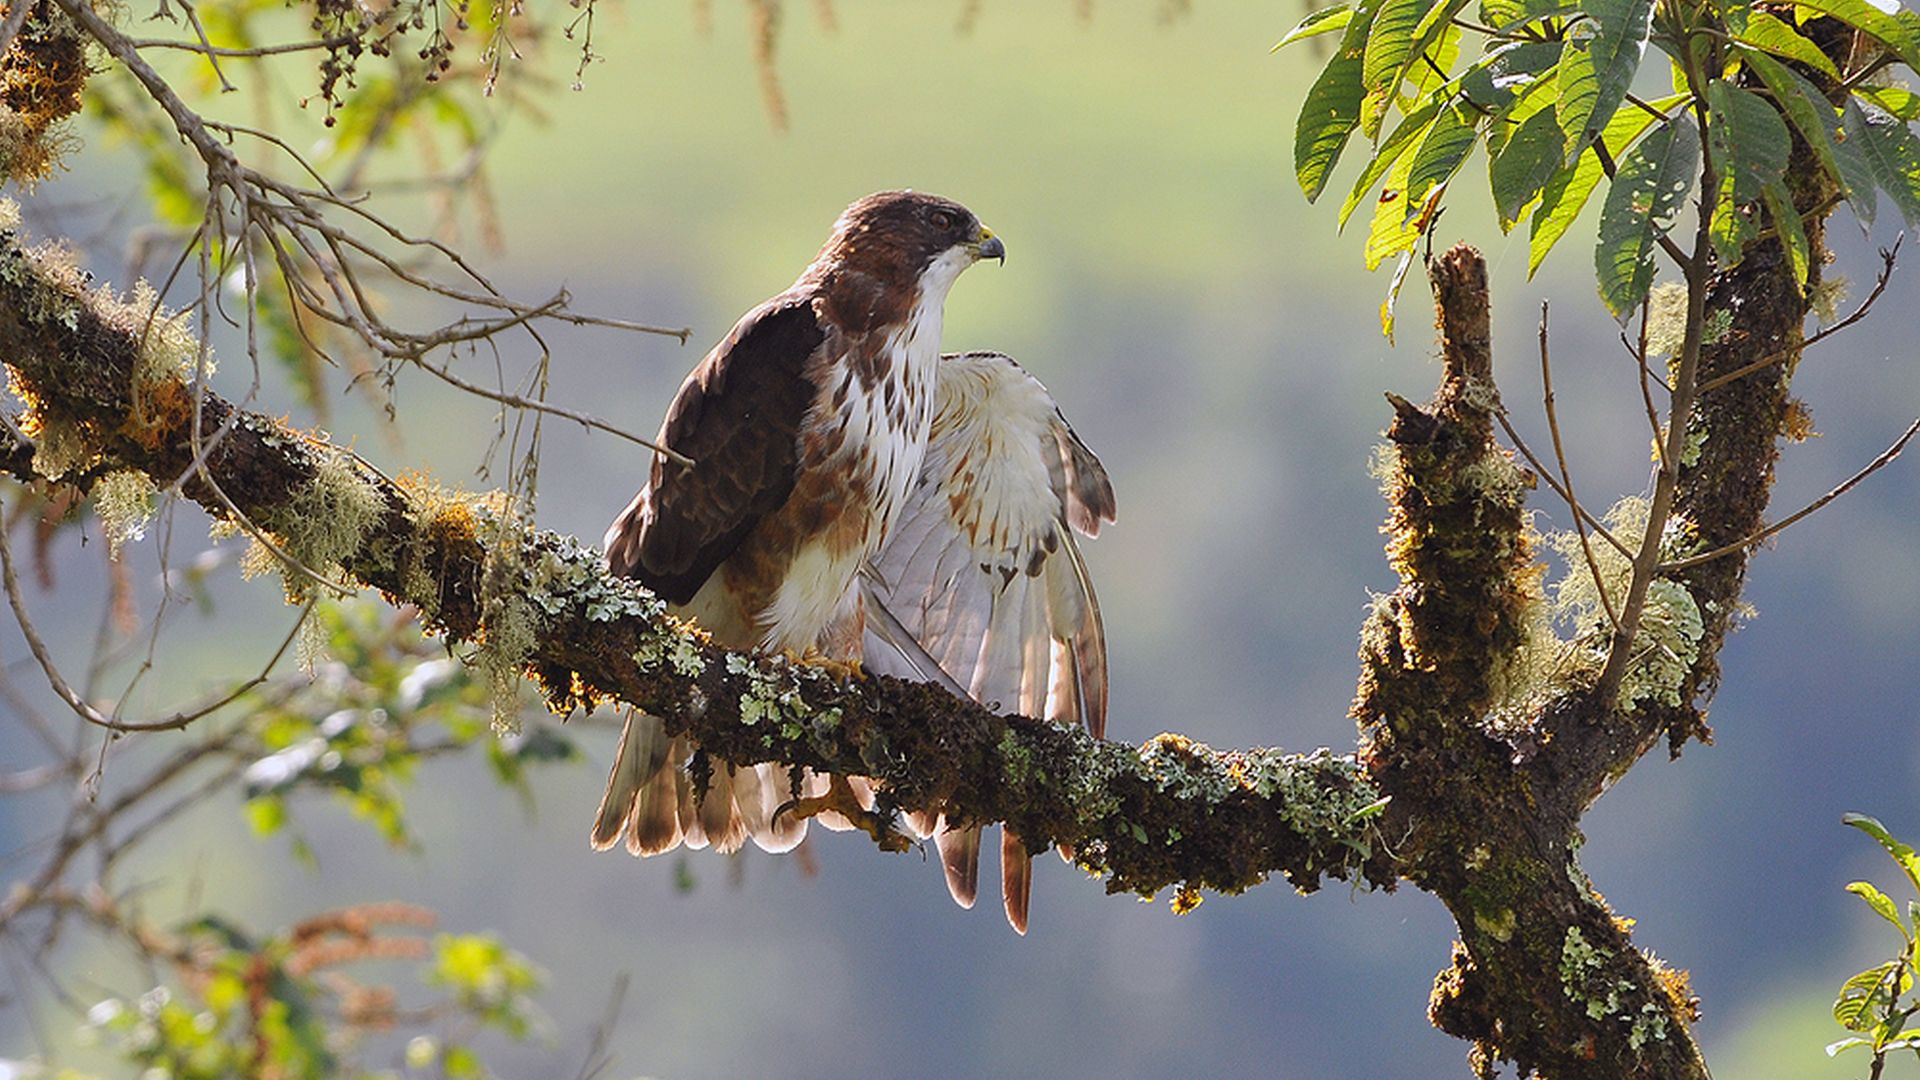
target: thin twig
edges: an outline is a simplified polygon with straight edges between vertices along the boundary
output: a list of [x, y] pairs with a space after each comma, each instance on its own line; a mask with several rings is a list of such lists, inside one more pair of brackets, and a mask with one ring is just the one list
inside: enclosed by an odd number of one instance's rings
[[[1661, 434], [1658, 412], [1651, 391], [1651, 374], [1648, 363], [1648, 327], [1650, 315], [1650, 301], [1644, 297], [1641, 304], [1641, 315], [1637, 347], [1631, 351], [1636, 364], [1639, 384], [1653, 443], [1658, 446]], [[1662, 388], [1667, 388], [1663, 379]]]
[[[1667, 427], [1644, 534], [1634, 558], [1627, 596], [1596, 686], [1597, 699], [1611, 703], [1626, 673], [1649, 590], [1658, 567], [1660, 548], [1678, 489], [1681, 456], [1698, 391], [1698, 373], [1703, 343], [1707, 286], [1711, 265], [1711, 216], [1704, 203], [1698, 216], [1691, 259], [1683, 263], [1687, 287], [1687, 320], [1680, 361], [1672, 380]], [[1702, 201], [1718, 191], [1719, 176], [1713, 153], [1701, 157], [1700, 188]], [[1688, 49], [1685, 72], [1690, 87], [1705, 86], [1700, 59]], [[1708, 135], [1709, 123], [1703, 95], [1694, 95], [1695, 119], [1703, 139]]]
[[1920, 419], [1916, 419], [1895, 442], [1865, 467], [1837, 487], [1800, 510], [1743, 538], [1705, 553], [1663, 564], [1657, 569], [1663, 574], [1690, 568], [1751, 547], [1762, 542], [1821, 509], [1844, 494], [1872, 474], [1896, 459], [1920, 430]]
[[607, 1050], [611, 1038], [618, 1026], [618, 1021], [631, 980], [630, 972], [621, 972], [615, 979], [606, 1010], [591, 1032], [587, 1055], [575, 1080], [594, 1080], [608, 1068], [614, 1060]]
[[336, 35], [329, 38], [244, 48], [234, 48], [167, 39], [129, 39], [129, 44], [136, 49], [172, 49], [190, 52], [209, 57], [245, 59], [341, 47], [358, 39], [353, 35]]
[[1702, 395], [1739, 379], [1779, 363], [1849, 327], [1864, 318], [1887, 289], [1905, 233], [1897, 235], [1893, 247], [1879, 251], [1884, 264], [1874, 287], [1858, 308], [1840, 320], [1793, 345], [1779, 349], [1735, 370], [1708, 380], [1699, 388]]
[[[141, 722], [118, 720], [101, 714], [72, 688], [53, 660], [50, 652], [25, 609], [14, 565], [10, 544], [4, 529], [0, 529], [0, 579], [4, 584], [16, 621], [31, 652], [45, 674], [52, 689], [80, 718], [95, 726], [118, 732], [134, 732], [181, 729], [230, 703], [266, 679], [265, 672], [206, 705], [190, 711], [178, 713], [164, 720]], [[269, 669], [282, 657], [299, 630], [297, 623], [294, 631], [281, 645], [268, 664]]]
[[1535, 474], [1542, 480], [1574, 510], [1576, 516], [1584, 519], [1589, 527], [1598, 535], [1623, 556], [1631, 558], [1634, 552], [1610, 532], [1600, 520], [1580, 506], [1558, 482], [1513, 426], [1503, 407], [1493, 415], [1515, 447], [1527, 461]]
[[0, 21], [0, 54], [4, 54], [8, 49], [29, 16], [34, 5], [30, 0], [9, 0], [8, 8], [4, 21]]
[[1565, 491], [1565, 497], [1573, 516], [1584, 559], [1593, 578], [1602, 607], [1616, 633], [1620, 630], [1620, 623], [1589, 541], [1585, 522], [1586, 518], [1578, 502], [1558, 423], [1551, 374], [1549, 342], [1549, 303], [1543, 299], [1538, 334], [1544, 407], [1556, 459]]
[[199, 39], [201, 47], [198, 51], [205, 56], [220, 83], [220, 88], [223, 93], [234, 92], [237, 88], [230, 83], [219, 64], [218, 57], [200, 20], [192, 0], [178, 0], [186, 13], [188, 21]]
[[521, 396], [491, 389], [455, 375], [445, 367], [418, 360], [415, 365], [451, 385], [468, 393], [512, 407], [552, 415], [572, 421], [590, 429], [600, 430], [644, 447], [684, 467], [693, 467], [694, 460], [669, 448], [638, 436], [590, 415]]

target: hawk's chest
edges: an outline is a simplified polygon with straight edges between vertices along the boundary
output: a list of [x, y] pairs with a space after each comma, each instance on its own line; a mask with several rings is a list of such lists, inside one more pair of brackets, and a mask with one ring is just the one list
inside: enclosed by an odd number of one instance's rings
[[843, 385], [832, 388], [831, 397], [840, 403], [831, 420], [843, 433], [838, 465], [849, 470], [861, 495], [848, 510], [866, 515], [863, 556], [877, 550], [900, 515], [920, 472], [931, 430], [942, 326], [942, 306], [937, 299], [916, 304], [904, 323], [867, 341], [868, 363], [848, 364], [838, 377]]

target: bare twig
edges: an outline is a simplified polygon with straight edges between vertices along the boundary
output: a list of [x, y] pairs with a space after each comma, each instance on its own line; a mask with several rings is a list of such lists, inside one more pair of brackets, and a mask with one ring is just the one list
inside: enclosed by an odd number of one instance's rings
[[621, 972], [615, 979], [606, 1010], [600, 1020], [592, 1030], [587, 1053], [575, 1080], [596, 1080], [613, 1062], [613, 1058], [606, 1049], [618, 1025], [619, 1017], [631, 980], [630, 972]]
[[31, 0], [10, 0], [4, 20], [0, 20], [0, 54], [4, 54], [24, 24], [34, 6]]
[[232, 92], [236, 90], [226, 77], [219, 63], [217, 54], [199, 18], [193, 0], [178, 0], [186, 13], [188, 21], [199, 40], [201, 48], [197, 51], [204, 55], [219, 81], [221, 92]]
[[1544, 409], [1567, 503], [1574, 519], [1576, 531], [1585, 561], [1592, 576], [1603, 609], [1616, 633], [1620, 630], [1620, 622], [1588, 538], [1585, 513], [1578, 502], [1558, 423], [1552, 382], [1549, 343], [1549, 303], [1542, 300], [1538, 336], [1543, 388]]
[[1527, 461], [1535, 474], [1572, 508], [1576, 516], [1584, 519], [1589, 527], [1598, 535], [1623, 556], [1631, 558], [1634, 552], [1609, 531], [1601, 520], [1585, 510], [1555, 478], [1538, 456], [1534, 454], [1515, 428], [1505, 410], [1495, 411], [1494, 417], [1515, 447]]
[[1867, 315], [1886, 290], [1895, 267], [1897, 256], [1905, 236], [1904, 232], [1897, 236], [1891, 249], [1881, 249], [1882, 268], [1870, 293], [1853, 312], [1794, 345], [1777, 350], [1737, 369], [1709, 380], [1700, 387], [1700, 393], [1704, 394], [1779, 363], [1855, 324]]
[[[1704, 204], [1698, 215], [1691, 257], [1683, 263], [1687, 288], [1687, 320], [1680, 361], [1672, 379], [1668, 421], [1646, 527], [1634, 558], [1629, 587], [1596, 688], [1598, 701], [1611, 703], [1626, 673], [1646, 599], [1659, 564], [1660, 547], [1676, 497], [1686, 436], [1698, 392], [1698, 372], [1703, 344], [1707, 284], [1711, 266], [1711, 215]], [[1703, 201], [1718, 191], [1718, 171], [1713, 153], [1701, 156], [1700, 189]], [[1688, 50], [1685, 72], [1690, 86], [1705, 86], [1700, 59]], [[1694, 95], [1695, 118], [1703, 138], [1708, 134], [1709, 122], [1703, 95]]]
[[[1651, 374], [1647, 360], [1648, 350], [1648, 326], [1650, 314], [1650, 301], [1643, 298], [1641, 305], [1641, 314], [1637, 346], [1629, 350], [1636, 363], [1639, 386], [1653, 442], [1657, 447], [1661, 434], [1658, 412], [1651, 391]], [[1662, 387], [1667, 388], [1663, 378]]]
[[422, 361], [415, 365], [453, 386], [466, 392], [505, 405], [551, 415], [572, 421], [590, 429], [603, 431], [646, 448], [684, 467], [693, 467], [694, 461], [682, 454], [587, 414], [517, 395], [491, 389], [455, 375], [445, 367]]
[[1843, 483], [1798, 511], [1741, 539], [1707, 552], [1661, 565], [1658, 572], [1665, 574], [1693, 567], [1754, 546], [1818, 511], [1897, 458], [1916, 434], [1920, 434], [1920, 419], [1916, 419], [1897, 440], [1870, 463]]
[[[201, 707], [181, 712], [162, 720], [142, 722], [125, 721], [102, 714], [73, 689], [59, 670], [26, 610], [15, 569], [10, 544], [4, 529], [0, 529], [0, 572], [16, 621], [31, 652], [45, 674], [52, 689], [80, 718], [95, 726], [117, 732], [132, 732], [180, 729], [226, 706], [266, 679], [266, 671]], [[297, 622], [295, 629], [280, 646], [267, 665], [269, 670], [281, 658], [297, 634]], [[302, 621], [310, 608], [302, 610]]]
[[244, 48], [219, 47], [206, 44], [203, 36], [202, 43], [165, 39], [129, 39], [129, 45], [138, 50], [167, 49], [186, 51], [212, 58], [247, 59], [341, 47], [358, 39], [352, 35], [338, 35], [321, 39]]

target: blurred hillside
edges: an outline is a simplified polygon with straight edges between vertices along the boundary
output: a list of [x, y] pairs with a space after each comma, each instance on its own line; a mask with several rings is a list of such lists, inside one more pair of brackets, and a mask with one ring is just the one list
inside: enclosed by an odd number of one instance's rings
[[[1135, 742], [1169, 729], [1218, 745], [1350, 746], [1355, 634], [1370, 592], [1392, 583], [1379, 549], [1380, 502], [1364, 466], [1388, 414], [1382, 391], [1424, 397], [1434, 381], [1424, 285], [1408, 282], [1396, 348], [1376, 331], [1385, 278], [1362, 271], [1359, 236], [1335, 234], [1333, 206], [1308, 207], [1291, 175], [1291, 129], [1312, 65], [1266, 49], [1300, 14], [1292, 5], [1211, 2], [1166, 20], [1155, 5], [998, 4], [958, 31], [962, 4], [840, 5], [833, 30], [793, 3], [777, 44], [789, 129], [772, 130], [743, 13], [721, 3], [704, 35], [684, 3], [602, 10], [584, 90], [541, 96], [546, 122], [508, 121], [489, 166], [503, 246], [484, 261], [507, 292], [541, 298], [564, 285], [584, 310], [694, 329], [690, 345], [593, 329], [554, 332], [553, 400], [650, 431], [683, 374], [738, 315], [792, 280], [851, 198], [894, 185], [936, 190], [966, 202], [1008, 242], [1008, 262], [966, 274], [948, 303], [947, 346], [1005, 349], [1047, 383], [1116, 479], [1121, 521], [1089, 549], [1115, 652], [1111, 736]], [[493, 1055], [504, 1076], [571, 1076], [616, 975], [633, 974], [611, 1074], [677, 1077], [1275, 1075], [1289, 1078], [1462, 1076], [1465, 1048], [1426, 1026], [1425, 995], [1452, 939], [1447, 914], [1425, 894], [1296, 896], [1278, 883], [1185, 916], [1114, 897], [1051, 859], [1038, 874], [1031, 936], [1017, 939], [989, 903], [963, 913], [949, 903], [936, 865], [834, 834], [815, 845], [821, 873], [804, 880], [789, 859], [688, 857], [691, 891], [676, 887], [677, 862], [589, 852], [584, 837], [613, 740], [601, 733], [591, 763], [537, 776], [535, 815], [461, 763], [428, 769], [410, 797], [424, 853], [395, 852], [329, 805], [304, 810], [319, 869], [252, 835], [230, 804], [196, 816], [152, 865], [151, 911], [183, 902], [192, 875], [211, 906], [262, 921], [352, 900], [393, 897], [440, 908], [449, 927], [494, 929], [547, 968], [554, 1044]], [[1914, 722], [1920, 642], [1920, 470], [1903, 461], [1792, 531], [1756, 561], [1748, 596], [1760, 616], [1728, 645], [1713, 746], [1640, 765], [1590, 815], [1585, 866], [1646, 947], [1694, 974], [1709, 1057], [1729, 1080], [1839, 1076], [1820, 1048], [1842, 1034], [1825, 1013], [1840, 979], [1877, 959], [1879, 929], [1844, 884], [1889, 877], [1882, 855], [1838, 823], [1845, 810], [1871, 811], [1907, 838], [1920, 833]], [[1552, 299], [1557, 393], [1583, 496], [1640, 491], [1649, 476], [1644, 418], [1630, 366], [1594, 293], [1587, 243], [1572, 236], [1529, 284], [1524, 236], [1501, 237], [1477, 191], [1462, 191], [1439, 236], [1479, 243], [1495, 270], [1496, 356], [1508, 405], [1535, 446], [1545, 442], [1532, 340], [1542, 298]], [[1785, 454], [1776, 506], [1792, 510], [1861, 467], [1920, 410], [1910, 301], [1808, 355], [1797, 384], [1824, 435]], [[400, 381], [398, 429], [357, 397], [337, 398], [332, 427], [391, 471], [417, 466], [471, 485], [493, 431], [489, 412], [416, 375]], [[593, 539], [631, 495], [643, 468], [633, 446], [553, 422], [541, 460], [540, 523]], [[156, 695], [208, 685], [289, 618], [274, 588], [228, 572], [167, 652]], [[143, 207], [123, 152], [102, 142], [27, 209], [32, 225], [91, 236], [90, 269], [122, 286], [124, 216]], [[93, 633], [95, 552], [67, 545], [60, 593], [39, 602], [51, 637], [83, 649]], [[1832, 229], [1839, 272], [1870, 283], [1874, 242], [1843, 218]], [[35, 1024], [0, 1010], [0, 1057], [31, 1052]], [[296, 110], [297, 83], [272, 106], [300, 139], [323, 140], [318, 118]], [[284, 376], [268, 371], [267, 411], [294, 407]], [[36, 826], [2, 818], [10, 853]], [[1548, 498], [1536, 498], [1543, 528], [1569, 524]], [[574, 63], [558, 40], [546, 69], [563, 77]], [[150, 606], [157, 563], [134, 552]], [[46, 1011], [47, 1037], [64, 1041], [62, 1013]], [[0, 656], [25, 655], [9, 631]]]

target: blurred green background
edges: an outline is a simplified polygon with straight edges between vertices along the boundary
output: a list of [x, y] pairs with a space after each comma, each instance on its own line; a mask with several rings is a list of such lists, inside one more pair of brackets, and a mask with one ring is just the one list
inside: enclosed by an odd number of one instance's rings
[[[504, 246], [485, 260], [507, 292], [541, 298], [564, 285], [584, 310], [694, 329], [690, 345], [599, 330], [556, 331], [552, 398], [636, 430], [651, 431], [682, 375], [736, 317], [795, 277], [844, 203], [875, 189], [908, 185], [960, 198], [1007, 240], [1009, 260], [967, 273], [948, 303], [947, 347], [1005, 349], [1043, 380], [1115, 475], [1121, 521], [1088, 549], [1113, 638], [1113, 737], [1134, 741], [1171, 729], [1217, 745], [1350, 746], [1356, 631], [1370, 592], [1393, 584], [1379, 552], [1381, 505], [1364, 465], [1388, 414], [1382, 391], [1424, 397], [1437, 374], [1418, 272], [1403, 295], [1397, 348], [1376, 330], [1386, 279], [1360, 267], [1360, 236], [1337, 236], [1332, 206], [1308, 207], [1291, 175], [1292, 121], [1315, 67], [1305, 48], [1270, 57], [1267, 47], [1303, 13], [1292, 3], [1098, 4], [1062, 2], [986, 3], [965, 30], [963, 3], [837, 4], [831, 23], [792, 3], [777, 42], [789, 127], [776, 133], [763, 99], [745, 12], [719, 3], [705, 31], [685, 3], [639, 3], [601, 10], [584, 91], [568, 92], [569, 44], [548, 42], [545, 121], [508, 120], [489, 165]], [[613, 739], [597, 734], [591, 763], [536, 774], [536, 814], [461, 763], [429, 767], [409, 799], [424, 852], [394, 852], [330, 804], [303, 809], [319, 869], [250, 834], [232, 804], [208, 808], [147, 866], [156, 913], [196, 882], [208, 905], [267, 925], [335, 903], [389, 897], [438, 907], [448, 928], [495, 930], [546, 968], [552, 1042], [490, 1054], [502, 1076], [571, 1076], [618, 974], [633, 975], [608, 1075], [681, 1077], [1270, 1075], [1290, 1078], [1464, 1076], [1464, 1047], [1426, 1026], [1425, 995], [1448, 955], [1451, 921], [1424, 893], [1295, 895], [1279, 882], [1178, 918], [1042, 860], [1028, 938], [1016, 938], [990, 903], [960, 912], [923, 856], [883, 857], [857, 837], [825, 836], [815, 878], [769, 856], [639, 860], [589, 852], [584, 838]], [[1748, 594], [1760, 617], [1729, 642], [1712, 746], [1643, 761], [1589, 816], [1585, 866], [1646, 947], [1693, 973], [1710, 1060], [1728, 1080], [1862, 1076], [1865, 1059], [1829, 1063], [1821, 1047], [1844, 1034], [1826, 1013], [1840, 980], [1880, 958], [1882, 927], [1843, 887], [1860, 876], [1893, 885], [1884, 856], [1838, 821], [1850, 809], [1878, 814], [1900, 836], [1920, 833], [1913, 722], [1920, 657], [1920, 471], [1903, 462], [1791, 532], [1756, 561]], [[1494, 268], [1497, 363], [1517, 424], [1544, 446], [1532, 335], [1542, 299], [1552, 299], [1558, 401], [1582, 492], [1598, 503], [1647, 484], [1648, 440], [1632, 369], [1592, 288], [1590, 217], [1529, 284], [1524, 236], [1500, 236], [1470, 165], [1437, 238], [1478, 243]], [[1784, 455], [1777, 505], [1795, 508], [1865, 464], [1920, 406], [1910, 281], [1900, 303], [1807, 358], [1797, 383], [1824, 435]], [[397, 386], [401, 426], [388, 430], [358, 397], [337, 404], [332, 427], [390, 470], [419, 466], [467, 483], [492, 437], [490, 412], [415, 374]], [[643, 467], [633, 445], [550, 423], [541, 468], [540, 524], [594, 539], [630, 496]], [[142, 207], [125, 152], [83, 127], [73, 172], [28, 207], [43, 231], [94, 220], [89, 267], [121, 285], [126, 217]], [[227, 572], [211, 616], [184, 623], [166, 650], [166, 687], [187, 691], [236, 673], [289, 616], [269, 583], [242, 584]], [[67, 545], [63, 589], [38, 603], [56, 640], [83, 651], [93, 629], [89, 554]], [[317, 145], [325, 134], [292, 85], [266, 88], [272, 118]], [[1836, 220], [1837, 272], [1871, 282], [1875, 238]], [[22, 1009], [0, 1010], [0, 1044], [24, 1055], [33, 1039]], [[268, 371], [267, 411], [294, 407], [284, 379]], [[230, 387], [246, 387], [243, 353], [228, 347]], [[1566, 527], [1564, 511], [1537, 497], [1542, 527]], [[2, 817], [12, 851], [38, 827]], [[41, 1011], [57, 1042], [65, 1014]]]

